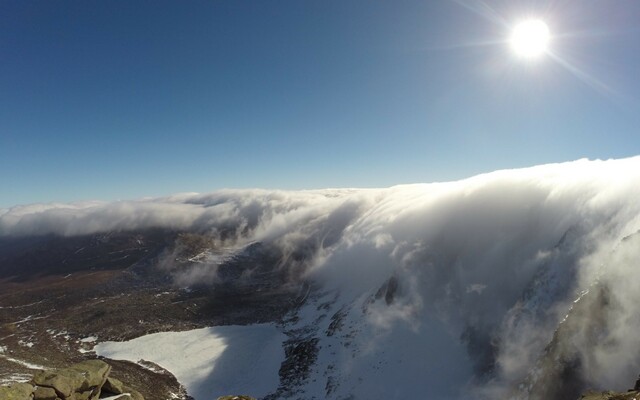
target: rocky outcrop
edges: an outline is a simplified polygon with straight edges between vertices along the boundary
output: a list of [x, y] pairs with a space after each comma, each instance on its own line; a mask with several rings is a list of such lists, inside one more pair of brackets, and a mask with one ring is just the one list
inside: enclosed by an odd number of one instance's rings
[[124, 384], [120, 381], [114, 378], [110, 377], [108, 377], [105, 382], [103, 386], [103, 390], [110, 393], [117, 394], [125, 393], [126, 392]]
[[34, 392], [34, 388], [32, 385], [25, 383], [15, 383], [8, 386], [0, 386], [0, 399], [7, 400], [31, 400]]
[[0, 399], [5, 400], [97, 400], [104, 396], [121, 395], [120, 400], [144, 400], [143, 396], [135, 390], [128, 387], [118, 380], [109, 376], [112, 367], [101, 360], [86, 360], [67, 368], [55, 370], [44, 370], [35, 374], [30, 383], [17, 383], [6, 386], [0, 386]]
[[631, 391], [623, 393], [620, 393], [608, 391], [606, 392], [589, 392], [581, 396], [580, 400], [635, 400], [640, 399], [640, 391]]
[[127, 386], [117, 379], [110, 377], [108, 377], [102, 388], [103, 393], [107, 393], [110, 395], [117, 395], [122, 394], [123, 396], [119, 397], [119, 399], [126, 400], [144, 400], [144, 397], [137, 391]]
[[640, 400], [640, 376], [635, 383], [634, 388], [622, 393], [609, 391], [604, 392], [600, 392], [590, 391], [584, 394], [580, 398], [580, 400]]
[[54, 371], [41, 371], [33, 376], [32, 383], [38, 387], [53, 389], [58, 397], [63, 400], [70, 399], [82, 399], [95, 400], [99, 398], [101, 389], [107, 378], [111, 368], [108, 364], [100, 360], [87, 360], [68, 368]]

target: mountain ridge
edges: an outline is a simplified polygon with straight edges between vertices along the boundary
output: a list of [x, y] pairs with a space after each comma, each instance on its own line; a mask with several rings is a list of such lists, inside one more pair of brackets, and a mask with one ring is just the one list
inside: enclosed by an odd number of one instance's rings
[[[272, 399], [316, 398], [331, 399], [409, 396], [419, 390], [435, 400], [514, 398], [532, 400], [578, 398], [586, 389], [622, 391], [640, 370], [640, 342], [632, 332], [640, 326], [639, 297], [632, 282], [639, 256], [640, 203], [640, 157], [622, 160], [575, 162], [496, 172], [456, 182], [364, 190], [304, 191], [226, 190], [210, 194], [84, 206], [26, 206], [0, 214], [0, 342], [6, 350], [0, 361], [0, 378], [33, 371], [8, 359], [55, 367], [89, 357], [94, 346], [82, 340], [125, 341], [157, 332], [185, 332], [208, 327], [271, 324], [285, 336], [282, 346], [284, 357], [278, 370], [279, 382], [265, 398]], [[162, 389], [178, 395], [185, 390], [169, 375], [157, 377], [141, 363], [117, 361], [113, 368], [126, 371], [147, 399], [162, 399]], [[226, 349], [225, 360], [245, 355], [238, 346]], [[143, 386], [145, 379], [164, 383]], [[236, 393], [251, 393], [240, 387]]]

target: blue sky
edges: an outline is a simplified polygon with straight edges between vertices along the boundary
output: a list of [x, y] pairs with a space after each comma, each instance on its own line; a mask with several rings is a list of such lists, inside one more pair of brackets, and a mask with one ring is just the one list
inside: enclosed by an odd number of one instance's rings
[[[619, 158], [640, 154], [640, 2], [635, 0], [491, 1], [371, 1], [367, 0], [289, 1], [5, 1], [0, 2], [0, 207], [33, 202], [127, 199], [189, 191], [206, 192], [225, 187], [251, 187], [293, 189], [336, 187], [382, 187], [396, 184], [452, 180], [491, 170], [587, 158]], [[505, 42], [515, 21], [534, 15], [546, 20], [552, 32], [551, 55], [532, 62], [518, 59]]]

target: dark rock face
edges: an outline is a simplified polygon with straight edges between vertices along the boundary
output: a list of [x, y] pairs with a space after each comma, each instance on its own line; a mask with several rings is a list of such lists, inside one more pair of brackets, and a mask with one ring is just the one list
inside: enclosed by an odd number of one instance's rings
[[393, 303], [399, 289], [399, 285], [397, 277], [392, 276], [379, 288], [374, 297], [377, 300], [384, 297], [385, 301], [387, 305], [391, 305]]
[[319, 338], [310, 338], [305, 340], [285, 342], [285, 350], [286, 358], [281, 367], [280, 372], [281, 378], [285, 380], [290, 379], [303, 380], [308, 377], [310, 368], [317, 358]]

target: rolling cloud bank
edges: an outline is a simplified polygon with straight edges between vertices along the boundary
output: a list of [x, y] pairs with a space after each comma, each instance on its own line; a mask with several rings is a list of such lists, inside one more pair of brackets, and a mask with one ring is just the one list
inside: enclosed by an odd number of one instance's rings
[[[157, 227], [208, 234], [217, 243], [237, 248], [257, 241], [272, 244], [282, 251], [282, 268], [291, 268], [331, 292], [333, 310], [341, 312], [346, 325], [353, 324], [352, 345], [329, 351], [327, 341], [318, 354], [318, 362], [341, 364], [341, 383], [330, 396], [401, 396], [420, 390], [434, 399], [477, 398], [555, 398], [563, 393], [568, 372], [580, 387], [627, 389], [640, 372], [640, 291], [637, 284], [640, 260], [640, 156], [628, 159], [604, 161], [586, 160], [490, 173], [455, 182], [396, 186], [384, 189], [342, 189], [309, 191], [223, 190], [209, 194], [184, 194], [149, 200], [20, 206], [0, 211], [0, 236], [11, 237], [50, 234], [69, 236], [119, 230], [137, 230]], [[322, 295], [302, 308], [300, 325], [311, 317], [322, 300]], [[304, 389], [308, 395], [316, 390], [311, 383]], [[377, 360], [385, 360], [386, 364], [375, 367]]]

